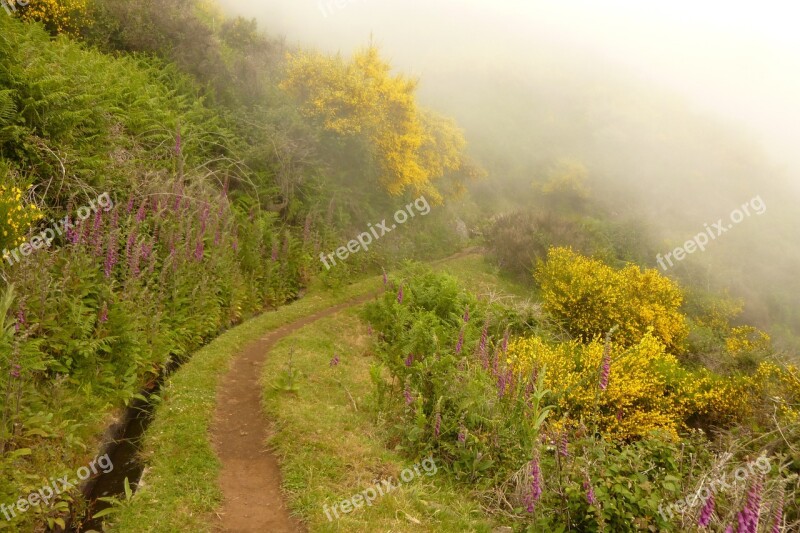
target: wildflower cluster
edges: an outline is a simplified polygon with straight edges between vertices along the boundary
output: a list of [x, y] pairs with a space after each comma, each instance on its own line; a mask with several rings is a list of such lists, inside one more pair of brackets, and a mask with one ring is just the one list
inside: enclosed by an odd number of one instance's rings
[[23, 192], [19, 187], [4, 185], [0, 185], [0, 249], [16, 247], [25, 241], [25, 236], [33, 225], [43, 217], [41, 210], [34, 203], [26, 203], [23, 197]]
[[683, 300], [683, 293], [672, 281], [654, 269], [642, 270], [637, 265], [629, 265], [618, 271], [598, 260], [585, 257], [567, 248], [550, 248], [546, 262], [538, 266], [535, 276], [541, 288], [545, 308], [556, 317], [565, 321], [565, 327], [573, 334], [586, 341], [605, 333], [615, 326], [620, 328], [614, 339], [626, 346], [637, 343], [649, 329], [671, 352], [679, 348], [688, 331], [685, 317], [679, 310]]

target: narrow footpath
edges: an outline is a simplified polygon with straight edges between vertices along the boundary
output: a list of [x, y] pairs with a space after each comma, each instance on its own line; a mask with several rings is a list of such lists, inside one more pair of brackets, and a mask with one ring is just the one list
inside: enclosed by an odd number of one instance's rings
[[269, 435], [269, 425], [262, 410], [262, 387], [260, 379], [263, 364], [268, 354], [278, 341], [305, 326], [373, 298], [374, 294], [367, 294], [345, 303], [334, 306], [278, 328], [248, 347], [233, 361], [231, 369], [222, 380], [216, 393], [217, 403], [211, 430], [211, 438], [216, 452], [221, 461], [220, 485], [224, 498], [218, 526], [220, 532], [297, 533], [306, 531], [302, 523], [289, 514], [281, 489], [281, 472], [276, 458], [265, 444]]

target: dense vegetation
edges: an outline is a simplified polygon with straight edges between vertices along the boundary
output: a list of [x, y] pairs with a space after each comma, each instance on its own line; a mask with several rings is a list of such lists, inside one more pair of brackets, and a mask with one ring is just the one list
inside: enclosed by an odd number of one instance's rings
[[[53, 2], [19, 9], [20, 22], [4, 15], [0, 19], [0, 248], [5, 250], [0, 272], [4, 278], [1, 345], [3, 385], [0, 432], [0, 499], [6, 503], [39, 488], [48, 477], [89, 461], [105, 428], [143, 388], [150, 389], [168, 364], [186, 357], [221, 331], [249, 316], [292, 300], [320, 269], [319, 252], [338, 247], [343, 238], [395, 210], [374, 184], [353, 195], [342, 194], [349, 184], [325, 176], [346, 176], [347, 160], [325, 157], [342, 151], [336, 138], [320, 139], [325, 130], [302, 118], [288, 95], [279, 90], [280, 45], [260, 36], [255, 25], [243, 20], [228, 21], [216, 31], [204, 20], [217, 15], [191, 2], [146, 3], [103, 1], [88, 4]], [[410, 225], [402, 238], [388, 238], [336, 270], [321, 275], [328, 284], [338, 284], [356, 272], [406, 255], [415, 234], [428, 234], [428, 243], [415, 242], [420, 256], [446, 252], [456, 244], [456, 236], [441, 224], [442, 213]], [[60, 524], [81, 514], [80, 494], [66, 490], [51, 507], [39, 506], [0, 524], [0, 528], [23, 528], [34, 523]], [[175, 45], [203, 39], [217, 52], [174, 57]], [[135, 32], [128, 17], [135, 15], [150, 32]], [[106, 53], [64, 35], [80, 35]], [[347, 155], [356, 159], [367, 153], [355, 145]], [[231, 75], [242, 83], [227, 83]]]
[[[224, 18], [210, 3], [188, 0], [41, 0], [0, 19], [0, 277], [0, 505], [36, 490], [54, 475], [73, 471], [96, 454], [104, 431], [128, 404], [153, 388], [164, 371], [244, 319], [296, 299], [311, 282], [333, 289], [411, 258], [430, 260], [459, 250], [468, 240], [465, 218], [501, 274], [522, 282], [527, 301], [474, 287], [415, 263], [384, 280], [384, 294], [361, 313], [374, 333], [370, 423], [381, 432], [380, 444], [405, 457], [435, 456], [451, 483], [490, 519], [528, 531], [674, 531], [739, 524], [736, 533], [779, 530], [799, 525], [800, 373], [788, 348], [800, 330], [798, 304], [772, 285], [751, 299], [768, 311], [754, 313], [698, 268], [683, 266], [668, 276], [650, 267], [659, 241], [637, 212], [622, 217], [604, 192], [590, 189], [590, 168], [575, 159], [553, 158], [521, 164], [525, 177], [509, 172], [504, 208], [475, 181], [488, 175], [468, 154], [465, 135], [453, 121], [421, 106], [416, 97], [418, 81], [396, 73], [372, 43], [349, 59], [289, 48], [261, 33], [254, 21]], [[319, 259], [422, 194], [436, 207], [429, 214], [328, 270]], [[74, 489], [1, 523], [0, 531], [63, 527], [81, 516], [86, 503]], [[684, 511], [671, 505], [744, 465], [747, 477]]]
[[[604, 335], [570, 338], [560, 324], [579, 326], [568, 314], [592, 308], [594, 318], [625, 326], [637, 322], [619, 314], [632, 309], [624, 298], [608, 298], [607, 292], [614, 284], [584, 268], [587, 258], [553, 249], [551, 256], [561, 276], [584, 276], [563, 286], [592, 289], [575, 298], [569, 292], [549, 295], [546, 303], [557, 304], [556, 313], [480, 299], [459, 287], [454, 278], [421, 270], [403, 279], [389, 281], [382, 299], [366, 308], [365, 317], [378, 333], [379, 365], [374, 366], [375, 408], [386, 423], [387, 442], [414, 457], [431, 454], [444, 460], [450, 473], [466, 486], [473, 487], [488, 509], [528, 525], [528, 530], [628, 531], [633, 530], [683, 531], [700, 520], [703, 512], [717, 528], [733, 524], [755, 491], [763, 501], [762, 530], [767, 531], [785, 516], [778, 509], [785, 504], [787, 524], [798, 520], [797, 469], [800, 459], [791, 443], [797, 439], [800, 378], [797, 367], [780, 367], [764, 359], [755, 371], [723, 375], [682, 362], [677, 348], [666, 345], [652, 326], [627, 333], [614, 326]], [[675, 517], [662, 509], [707, 485], [709, 475], [732, 470], [761, 455], [770, 463], [765, 476], [715, 493], [710, 510], [697, 507]], [[642, 301], [658, 300], [662, 285], [670, 282], [653, 272], [651, 287], [634, 284]], [[686, 318], [675, 310], [681, 292], [673, 287], [672, 311], [681, 325]], [[549, 269], [542, 270], [543, 283], [551, 283]]]

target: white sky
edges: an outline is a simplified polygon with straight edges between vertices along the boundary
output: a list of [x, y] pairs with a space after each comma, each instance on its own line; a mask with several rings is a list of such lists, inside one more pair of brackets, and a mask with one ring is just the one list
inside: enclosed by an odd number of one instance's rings
[[220, 0], [235, 13], [258, 18], [265, 31], [285, 35], [290, 42], [348, 54], [368, 41], [371, 34], [396, 66], [425, 78], [425, 71], [443, 66], [468, 69], [478, 63], [505, 63], [525, 68], [525, 49], [542, 48], [543, 43], [569, 49], [572, 56], [584, 61], [623, 67], [685, 97], [699, 109], [709, 111], [743, 126], [758, 140], [779, 166], [790, 165], [794, 181], [800, 185], [800, 152], [797, 148], [800, 130], [800, 3], [770, 0], [754, 2], [731, 1], [675, 0], [656, 2], [645, 0], [338, 0], [342, 8], [335, 8], [336, 0]]

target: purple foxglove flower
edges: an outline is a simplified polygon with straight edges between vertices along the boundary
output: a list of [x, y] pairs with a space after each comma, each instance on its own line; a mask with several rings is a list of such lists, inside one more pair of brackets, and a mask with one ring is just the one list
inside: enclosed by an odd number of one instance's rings
[[700, 515], [698, 519], [698, 525], [701, 527], [707, 527], [710, 521], [715, 509], [715, 498], [713, 494], [711, 494], [705, 503], [701, 510]]
[[569, 457], [568, 446], [568, 437], [566, 431], [562, 431], [559, 436], [558, 449], [558, 453], [563, 457]]
[[738, 526], [737, 533], [757, 533], [759, 524], [761, 501], [761, 495], [763, 487], [760, 480], [756, 480], [752, 485], [748, 493], [745, 507], [736, 515]]
[[599, 386], [600, 390], [606, 390], [609, 381], [611, 365], [610, 348], [608, 344], [607, 345], [603, 355], [602, 364], [599, 382]]
[[460, 332], [458, 341], [456, 346], [455, 351], [456, 354], [460, 354], [462, 350], [464, 342], [464, 330], [463, 328]]
[[109, 234], [106, 257], [104, 264], [104, 273], [106, 278], [110, 277], [113, 271], [114, 266], [117, 264], [117, 259], [116, 240], [113, 235], [114, 234]]
[[23, 308], [20, 308], [17, 313], [15, 325], [15, 332], [18, 333], [20, 329], [26, 325], [26, 316]]
[[207, 222], [209, 217], [210, 208], [208, 203], [205, 202], [203, 210], [201, 213], [201, 220], [200, 218], [201, 225], [200, 234], [204, 234], [207, 226]]
[[106, 302], [104, 302], [99, 315], [99, 322], [104, 323], [108, 321], [108, 307]]
[[728, 525], [725, 530], [724, 533], [734, 533], [733, 527], [732, 525]]
[[530, 490], [525, 499], [528, 513], [534, 513], [536, 502], [538, 502], [541, 496], [542, 491], [541, 480], [541, 472], [538, 457], [535, 457], [531, 460], [530, 467], [531, 485]]
[[465, 443], [467, 436], [467, 432], [466, 428], [462, 424], [459, 429], [459, 432], [457, 436], [457, 439], [459, 443]]
[[489, 321], [489, 317], [487, 316], [483, 327], [481, 336], [478, 347], [478, 354], [480, 355], [481, 359], [485, 359], [487, 356], [487, 347], [488, 335]]
[[770, 533], [780, 533], [783, 519], [784, 494], [781, 490], [775, 510], [773, 514], [773, 525]]
[[506, 376], [500, 373], [497, 377], [498, 398], [502, 399], [506, 392], [507, 383]]
[[136, 215], [136, 222], [141, 223], [145, 219], [148, 200], [146, 196], [142, 201]]
[[141, 248], [141, 258], [144, 260], [148, 260], [150, 257], [154, 247], [154, 244], [149, 244], [142, 243]]
[[136, 233], [134, 229], [129, 236], [126, 246], [126, 259], [130, 270], [133, 276], [137, 277], [139, 273], [139, 247], [135, 246], [136, 240]]
[[398, 292], [397, 299], [398, 303], [402, 304], [403, 300], [404, 294], [403, 286], [401, 285]]
[[102, 215], [103, 211], [99, 208], [95, 216], [93, 224], [93, 237], [99, 231], [102, 224]]
[[385, 270], [382, 269], [383, 284], [385, 288], [388, 284], [388, 278], [386, 273]]
[[214, 246], [217, 247], [219, 246], [221, 239], [221, 228], [217, 227], [215, 234], [214, 241]]
[[130, 194], [126, 209], [126, 214], [130, 214], [133, 208], [134, 204], [134, 197], [132, 193]]
[[409, 405], [414, 402], [414, 398], [411, 392], [409, 384], [407, 383], [404, 390], [404, 395], [406, 404]]
[[91, 240], [92, 226], [91, 224], [87, 224], [83, 221], [80, 221], [80, 231], [79, 242], [82, 244], [90, 244]]
[[590, 478], [586, 474], [583, 484], [583, 488], [586, 494], [587, 501], [589, 505], [597, 505], [597, 499], [591, 483]]
[[195, 258], [198, 262], [202, 261], [202, 260], [204, 256], [204, 242], [201, 235], [199, 238], [195, 248], [194, 256]]
[[463, 322], [466, 324], [469, 320], [470, 316], [469, 311], [469, 307], [467, 306], [464, 313], [463, 318]]
[[406, 367], [410, 367], [413, 365], [414, 359], [414, 355], [411, 353], [409, 353], [409, 354], [405, 360], [405, 365]]
[[335, 367], [339, 365], [340, 359], [338, 355], [334, 354], [334, 356], [329, 363], [330, 367]]
[[13, 364], [10, 371], [10, 376], [15, 379], [19, 379], [21, 375], [21, 366], [18, 364]]
[[[71, 217], [67, 217], [67, 223], [68, 227], [66, 235], [68, 241], [73, 244], [77, 244], [80, 239], [80, 234], [79, 232], [72, 223]], [[78, 223], [77, 219], [75, 222]]]

